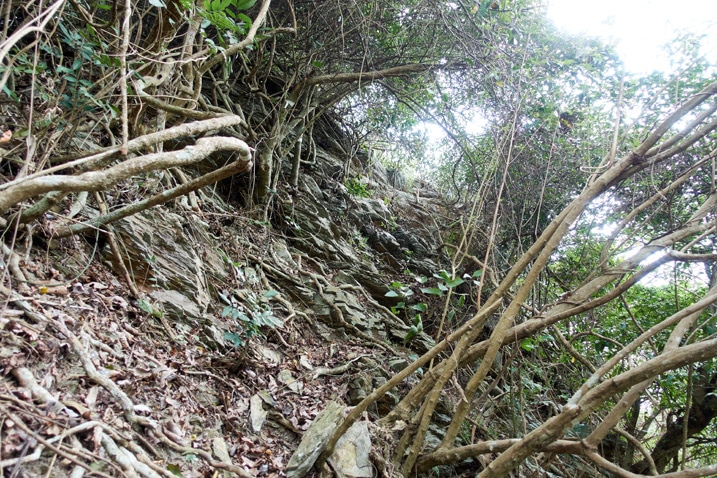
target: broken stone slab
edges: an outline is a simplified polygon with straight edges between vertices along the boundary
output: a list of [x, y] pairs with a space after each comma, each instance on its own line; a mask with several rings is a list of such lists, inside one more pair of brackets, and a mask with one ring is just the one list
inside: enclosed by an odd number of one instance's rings
[[374, 222], [386, 221], [393, 216], [383, 201], [383, 200], [353, 196], [351, 198], [354, 206], [349, 213], [349, 217], [354, 220], [357, 224], [364, 224]]
[[349, 383], [349, 403], [354, 406], [357, 405], [371, 393], [372, 389], [372, 384], [370, 378], [362, 374]]
[[301, 184], [300, 189], [312, 195], [315, 200], [324, 200], [325, 198], [324, 193], [313, 178], [308, 175], [300, 175], [300, 182]]
[[220, 461], [225, 463], [232, 464], [232, 463], [225, 440], [221, 437], [215, 437], [212, 442], [212, 450], [214, 454]]
[[250, 402], [250, 425], [253, 432], [259, 433], [266, 419], [268, 412], [263, 409], [263, 400], [257, 393], [251, 397]]
[[[411, 339], [406, 345], [410, 349], [422, 354], [432, 349], [435, 345], [434, 339], [424, 332], [420, 332]], [[403, 342], [409, 330], [409, 327], [403, 324], [392, 323], [389, 330], [392, 340], [399, 342]]]
[[306, 475], [325, 448], [328, 442], [343, 419], [344, 406], [336, 402], [332, 401], [327, 404], [325, 409], [318, 414], [304, 434], [300, 443], [297, 449], [291, 457], [287, 465], [286, 472], [287, 478], [301, 478]]
[[171, 290], [156, 290], [150, 293], [150, 297], [158, 302], [162, 305], [164, 310], [169, 316], [181, 318], [185, 317], [192, 318], [201, 318], [202, 314], [198, 305], [185, 295], [177, 291]]
[[298, 268], [298, 267], [286, 245], [283, 241], [277, 241], [271, 245], [272, 250], [276, 256], [278, 264], [284, 266], [294, 270]]
[[256, 344], [255, 347], [257, 351], [261, 358], [269, 362], [274, 365], [277, 365], [282, 362], [283, 356], [281, 353], [270, 348], [266, 347], [261, 344]]
[[334, 452], [329, 460], [338, 478], [371, 478], [373, 475], [373, 468], [370, 461], [371, 441], [367, 422], [361, 421], [353, 424], [337, 442]]
[[403, 254], [401, 246], [393, 235], [386, 231], [369, 227], [363, 227], [361, 233], [367, 236], [367, 241], [368, 245], [378, 252], [392, 254], [399, 257]]
[[116, 222], [115, 227], [125, 246], [127, 266], [134, 274], [140, 284], [150, 284], [166, 290], [174, 290], [194, 299], [201, 309], [205, 309], [212, 301], [208, 288], [207, 276], [219, 282], [225, 281], [227, 274], [224, 267], [223, 261], [209, 244], [213, 244], [212, 239], [200, 221], [191, 215], [184, 217], [170, 212], [162, 208], [156, 208], [133, 215]]
[[[326, 299], [336, 305], [341, 311], [346, 321], [366, 327], [366, 316], [362, 311], [363, 309], [356, 296], [337, 287], [333, 286], [327, 286], [323, 291]], [[318, 293], [314, 298], [314, 310], [321, 320], [328, 323], [333, 326], [339, 326], [340, 324], [334, 322], [332, 315], [332, 308], [323, 299]]]
[[301, 238], [301, 240], [297, 240], [296, 245], [298, 249], [311, 255], [312, 257], [327, 260], [336, 261], [341, 260], [334, 246], [320, 239], [315, 234], [307, 234], [306, 238]]
[[432, 260], [427, 258], [410, 258], [408, 264], [410, 270], [420, 274], [427, 275], [431, 275], [440, 269], [439, 268], [438, 264]]
[[431, 247], [426, 241], [417, 234], [399, 227], [398, 227], [391, 233], [400, 246], [413, 252], [420, 256], [424, 256], [427, 255]]
[[289, 370], [281, 370], [278, 375], [278, 381], [286, 385], [289, 389], [295, 393], [300, 393], [303, 389], [303, 383], [294, 378]]
[[388, 365], [390, 370], [394, 373], [398, 373], [409, 365], [409, 361], [405, 358], [400, 357], [398, 358], [394, 358], [389, 360]]

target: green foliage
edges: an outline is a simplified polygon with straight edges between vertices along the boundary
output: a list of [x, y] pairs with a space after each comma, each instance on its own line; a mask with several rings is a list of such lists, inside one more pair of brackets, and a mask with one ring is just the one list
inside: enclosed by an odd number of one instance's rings
[[355, 196], [366, 198], [372, 197], [373, 193], [371, 190], [367, 189], [366, 184], [362, 180], [362, 178], [350, 178], [345, 180], [344, 186], [345, 185], [349, 193]]
[[408, 343], [420, 333], [423, 331], [423, 326], [420, 314], [416, 314], [413, 319], [413, 323], [410, 327], [409, 330], [403, 339], [404, 345]]
[[442, 270], [437, 274], [433, 274], [434, 278], [438, 279], [437, 286], [433, 287], [421, 288], [421, 291], [427, 294], [432, 295], [441, 296], [450, 289], [459, 286], [465, 282], [462, 278], [456, 277], [452, 277], [446, 270]]
[[167, 470], [170, 472], [174, 475], [180, 477], [184, 476], [181, 472], [181, 468], [177, 465], [171, 463], [167, 465]]
[[232, 319], [237, 327], [236, 331], [225, 332], [225, 338], [235, 347], [243, 347], [254, 337], [263, 337], [261, 327], [276, 328], [282, 326], [284, 321], [274, 315], [269, 301], [278, 295], [277, 291], [269, 290], [260, 295], [246, 289], [242, 289], [235, 292], [231, 298], [238, 297], [242, 298], [242, 303], [234, 300], [222, 310], [221, 316]]
[[138, 299], [138, 305], [141, 310], [147, 313], [156, 318], [160, 318], [163, 317], [163, 313], [160, 309], [156, 308], [149, 302], [144, 299]]
[[214, 27], [219, 35], [216, 37], [223, 46], [230, 45], [239, 42], [239, 36], [244, 35], [251, 27], [252, 19], [240, 11], [250, 9], [256, 2], [256, 0], [204, 0], [203, 7], [196, 10], [203, 20], [201, 26], [206, 36], [208, 27]]
[[[424, 330], [421, 314], [429, 312], [429, 306], [425, 301], [407, 305], [407, 299], [416, 294], [410, 285], [395, 281], [389, 285], [390, 289], [384, 296], [404, 299], [390, 308], [395, 315], [403, 314], [406, 321], [411, 324], [409, 330], [404, 338], [404, 343], [408, 342]], [[446, 298], [446, 293], [469, 280], [475, 285], [479, 284], [478, 278], [482, 271], [478, 270], [471, 274], [465, 274], [463, 278], [451, 276], [447, 271], [442, 270], [432, 275], [437, 284], [433, 287], [418, 287], [424, 295]], [[449, 309], [446, 316], [449, 323], [455, 319], [458, 311], [466, 307], [466, 294], [454, 294], [449, 304], [445, 304]], [[413, 276], [414, 280], [420, 285], [426, 284], [429, 279], [423, 276]], [[415, 315], [412, 311], [420, 312]]]
[[[414, 295], [414, 292], [409, 285], [395, 281], [388, 286], [392, 289], [385, 294], [386, 297], [399, 297], [404, 299], [404, 301], [399, 301], [396, 305], [391, 307], [391, 311], [397, 316], [403, 312], [406, 316], [406, 318], [411, 324], [409, 330], [403, 340], [405, 345], [417, 335], [423, 331], [423, 325], [420, 313], [412, 315], [414, 317], [408, 317], [408, 311], [411, 310], [423, 313], [428, 312], [428, 305], [422, 302], [409, 305], [406, 304], [405, 299]], [[419, 281], [425, 281], [425, 278], [419, 277], [415, 277]]]
[[[252, 22], [251, 17], [241, 12], [251, 8], [256, 4], [256, 0], [204, 0], [201, 5], [196, 7], [196, 12], [202, 20], [201, 31], [207, 43], [218, 50], [215, 40], [219, 42], [221, 48], [240, 42], [239, 37], [245, 34], [251, 28]], [[194, 2], [187, 0], [179, 0], [182, 6], [187, 13], [195, 8]], [[150, 4], [159, 8], [167, 8], [166, 3], [162, 0], [150, 0]]]

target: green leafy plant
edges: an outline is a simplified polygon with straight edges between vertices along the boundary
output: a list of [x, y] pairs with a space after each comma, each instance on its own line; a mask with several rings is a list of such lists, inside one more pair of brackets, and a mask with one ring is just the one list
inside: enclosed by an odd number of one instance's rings
[[163, 313], [160, 309], [156, 308], [149, 302], [143, 299], [139, 299], [137, 303], [140, 309], [147, 313], [156, 318], [163, 318]]
[[[225, 332], [224, 337], [235, 347], [244, 347], [253, 337], [263, 337], [262, 327], [276, 328], [282, 326], [284, 321], [274, 315], [268, 300], [278, 296], [278, 291], [269, 290], [260, 295], [252, 291], [244, 289], [235, 292], [230, 300], [226, 300], [231, 303], [222, 310], [221, 316], [233, 319], [238, 330]], [[236, 297], [240, 298], [242, 302], [237, 301]]]
[[404, 344], [406, 344], [414, 338], [423, 331], [423, 326], [421, 316], [420, 314], [416, 314], [413, 319], [413, 322], [403, 340]]
[[446, 270], [442, 270], [437, 274], [433, 274], [434, 278], [438, 279], [437, 287], [431, 287], [421, 288], [421, 291], [427, 294], [432, 295], [440, 296], [449, 290], [462, 284], [466, 281], [462, 278], [458, 277], [452, 277]]
[[203, 20], [200, 28], [204, 30], [212, 26], [219, 32], [218, 39], [222, 44], [222, 46], [226, 46], [225, 38], [231, 46], [231, 44], [238, 43], [239, 39], [236, 35], [242, 35], [246, 33], [252, 25], [252, 19], [240, 11], [250, 9], [256, 2], [256, 0], [204, 0], [203, 7], [197, 10]]
[[372, 195], [372, 191], [368, 190], [365, 184], [358, 178], [352, 178], [346, 180], [344, 184], [348, 190], [349, 193], [355, 196], [366, 198], [370, 198]]
[[[408, 343], [411, 340], [417, 335], [423, 331], [422, 317], [420, 313], [414, 315], [410, 317], [407, 311], [411, 310], [423, 313], [428, 312], [428, 305], [422, 302], [409, 305], [404, 300], [399, 302], [391, 308], [392, 312], [397, 315], [404, 313], [410, 321], [411, 325], [403, 340], [404, 344]], [[409, 285], [394, 281], [388, 286], [392, 289], [385, 294], [386, 297], [399, 297], [405, 299], [415, 294]], [[419, 283], [425, 282], [426, 278], [417, 276], [416, 279]]]

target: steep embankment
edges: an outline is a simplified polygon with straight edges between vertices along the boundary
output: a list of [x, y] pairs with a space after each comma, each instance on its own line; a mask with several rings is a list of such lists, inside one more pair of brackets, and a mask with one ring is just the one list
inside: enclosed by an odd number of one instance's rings
[[[18, 287], [2, 291], [7, 300], [1, 319], [0, 371], [3, 375], [2, 469], [24, 471], [26, 475], [81, 476], [83, 468], [104, 476], [211, 476], [213, 469], [243, 475], [283, 475], [290, 458], [312, 420], [331, 401], [351, 406], [405, 365], [411, 353], [427, 351], [433, 340], [408, 320], [390, 312], [399, 299], [385, 296], [392, 281], [409, 282], [404, 273], [429, 275], [444, 267], [440, 234], [446, 210], [437, 194], [424, 183], [398, 189], [391, 186], [384, 168], [355, 160], [347, 167], [344, 160], [321, 150], [315, 164], [301, 175], [298, 190], [278, 193], [270, 225], [257, 222], [210, 186], [193, 198], [176, 201], [116, 222], [113, 235], [91, 234], [22, 245], [31, 255], [21, 258], [21, 244], [4, 252]], [[82, 197], [72, 197], [65, 214], [81, 221], [98, 213], [82, 205]], [[158, 179], [150, 175], [135, 184], [136, 190], [115, 191], [130, 199]], [[374, 412], [385, 412], [397, 402], [399, 395], [388, 393]], [[56, 218], [47, 214], [42, 221], [44, 237], [51, 238]], [[359, 462], [352, 473], [362, 477], [371, 465]], [[133, 298], [125, 277], [139, 290], [140, 298]], [[371, 445], [357, 453], [367, 459]]]

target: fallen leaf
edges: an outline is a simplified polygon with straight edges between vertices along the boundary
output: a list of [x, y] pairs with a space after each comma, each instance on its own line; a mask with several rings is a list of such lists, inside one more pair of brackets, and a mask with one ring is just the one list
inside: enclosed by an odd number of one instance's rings
[[86, 419], [90, 418], [91, 413], [89, 409], [82, 404], [73, 400], [63, 400], [62, 403], [67, 407], [77, 412], [81, 416]]
[[152, 410], [149, 406], [141, 404], [137, 404], [135, 405], [134, 406], [134, 411], [138, 413], [142, 413], [147, 415], [151, 415], [152, 411]]
[[92, 410], [95, 406], [99, 390], [99, 386], [93, 386], [88, 392], [84, 400], [85, 404]]

